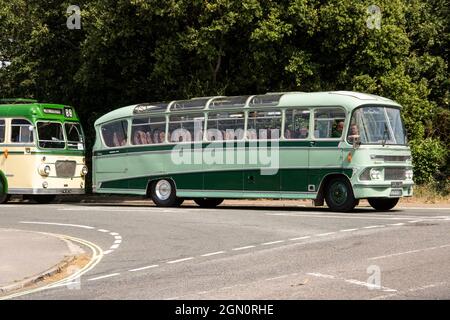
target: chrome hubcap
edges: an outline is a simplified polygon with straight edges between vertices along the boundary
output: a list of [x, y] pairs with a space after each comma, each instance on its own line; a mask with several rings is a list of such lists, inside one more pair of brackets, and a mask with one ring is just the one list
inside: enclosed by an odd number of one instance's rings
[[165, 180], [162, 180], [158, 181], [155, 187], [155, 192], [158, 199], [162, 200], [166, 200], [170, 197], [171, 193], [171, 185], [169, 181]]

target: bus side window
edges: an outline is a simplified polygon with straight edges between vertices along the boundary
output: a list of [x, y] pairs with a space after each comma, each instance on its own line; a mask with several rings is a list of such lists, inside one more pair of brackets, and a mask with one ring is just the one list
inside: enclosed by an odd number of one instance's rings
[[128, 123], [125, 119], [120, 121], [117, 121], [106, 124], [101, 127], [102, 136], [106, 146], [111, 147], [118, 147], [123, 146], [127, 144], [127, 137]]
[[5, 141], [5, 120], [1, 119], [0, 120], [0, 143], [4, 143]]
[[327, 108], [325, 109], [321, 108], [314, 111], [314, 138], [320, 138], [337, 139], [342, 137], [344, 127], [345, 119], [345, 113], [342, 109], [338, 108]]
[[33, 136], [33, 127], [31, 123], [27, 120], [23, 119], [13, 119], [11, 123], [11, 142], [16, 143], [31, 143], [34, 141]]
[[208, 124], [207, 137], [208, 141], [235, 140], [241, 140], [243, 137], [243, 133], [245, 121], [245, 117], [243, 112], [224, 112], [214, 113], [210, 112], [208, 116]]
[[137, 118], [133, 119], [132, 124], [132, 136], [131, 143], [134, 145], [138, 145], [159, 144], [165, 142], [165, 131], [166, 121], [165, 117], [152, 117], [150, 118]]
[[309, 131], [309, 127], [310, 111], [306, 109], [295, 109], [291, 110], [286, 110], [285, 129], [285, 139], [304, 139], [308, 138]]
[[281, 111], [277, 110], [271, 111], [253, 111], [249, 112], [248, 119], [247, 138], [251, 140], [258, 139], [262, 140], [271, 139], [279, 139], [281, 135]]
[[169, 126], [169, 130], [170, 142], [180, 142], [203, 141], [203, 128], [205, 119], [204, 114], [194, 114], [192, 115], [174, 115], [170, 116]]

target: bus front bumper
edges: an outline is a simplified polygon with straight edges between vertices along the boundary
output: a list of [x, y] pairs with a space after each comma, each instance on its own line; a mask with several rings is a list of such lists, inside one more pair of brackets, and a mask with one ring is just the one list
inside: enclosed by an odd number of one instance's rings
[[353, 190], [355, 198], [359, 199], [368, 198], [390, 198], [411, 197], [413, 194], [413, 187], [414, 183], [408, 183], [402, 182], [400, 186], [397, 182], [397, 184], [387, 183], [370, 184], [358, 183], [353, 185]]

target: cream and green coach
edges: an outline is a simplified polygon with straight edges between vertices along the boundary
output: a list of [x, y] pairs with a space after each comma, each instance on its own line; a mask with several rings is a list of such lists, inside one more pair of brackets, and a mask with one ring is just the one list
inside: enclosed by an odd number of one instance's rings
[[401, 105], [391, 100], [378, 96], [355, 92], [338, 91], [310, 93], [292, 92], [247, 96], [223, 97], [206, 97], [159, 103], [144, 103], [121, 108], [104, 115], [95, 122], [96, 140], [93, 152], [93, 192], [148, 196], [159, 206], [178, 206], [186, 199], [193, 199], [199, 206], [212, 207], [219, 205], [224, 199], [240, 198], [311, 199], [317, 205], [327, 204], [332, 211], [351, 211], [361, 199], [367, 199], [376, 210], [388, 210], [394, 207], [400, 198], [412, 196], [413, 181], [412, 161], [401, 116]]
[[85, 162], [85, 145], [83, 132], [74, 108], [64, 105], [40, 103], [34, 100], [24, 99], [2, 99], [0, 103], [0, 204], [8, 201], [11, 195], [22, 195], [26, 198], [30, 198], [40, 203], [47, 203], [53, 200], [56, 195], [84, 194], [87, 169]]

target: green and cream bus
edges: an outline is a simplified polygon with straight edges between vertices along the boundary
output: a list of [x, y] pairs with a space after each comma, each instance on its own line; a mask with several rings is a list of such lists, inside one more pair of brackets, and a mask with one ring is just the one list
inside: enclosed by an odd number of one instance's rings
[[88, 169], [85, 164], [85, 145], [83, 132], [74, 108], [64, 105], [40, 103], [34, 100], [26, 99], [2, 99], [0, 103], [0, 204], [8, 201], [11, 195], [22, 195], [26, 198], [30, 198], [40, 203], [47, 203], [53, 200], [56, 195], [75, 194], [83, 194], [85, 189], [85, 178]]
[[332, 211], [348, 211], [353, 209], [361, 199], [367, 199], [376, 210], [388, 210], [394, 207], [400, 198], [412, 196], [413, 178], [411, 153], [407, 143], [405, 129], [400, 115], [401, 107], [398, 103], [382, 97], [357, 92], [338, 91], [312, 93], [290, 92], [248, 96], [195, 98], [188, 100], [133, 105], [118, 109], [99, 118], [95, 124], [96, 140], [93, 152], [93, 192], [149, 196], [159, 206], [178, 206], [186, 199], [193, 199], [199, 206], [212, 207], [219, 205], [224, 199], [238, 198], [311, 199], [317, 205], [327, 204]]

